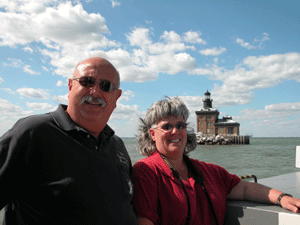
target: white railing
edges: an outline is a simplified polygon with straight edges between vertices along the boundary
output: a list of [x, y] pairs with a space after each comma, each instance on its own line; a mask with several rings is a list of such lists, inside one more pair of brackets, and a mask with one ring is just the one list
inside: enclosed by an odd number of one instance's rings
[[297, 146], [296, 149], [296, 158], [295, 163], [296, 165], [295, 164], [296, 168], [300, 168], [300, 146]]

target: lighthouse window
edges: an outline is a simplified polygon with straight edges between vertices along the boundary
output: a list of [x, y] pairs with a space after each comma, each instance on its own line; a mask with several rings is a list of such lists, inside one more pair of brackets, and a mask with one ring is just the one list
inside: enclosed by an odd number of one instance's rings
[[228, 130], [228, 134], [233, 134], [234, 132], [234, 128], [233, 127], [229, 127]]

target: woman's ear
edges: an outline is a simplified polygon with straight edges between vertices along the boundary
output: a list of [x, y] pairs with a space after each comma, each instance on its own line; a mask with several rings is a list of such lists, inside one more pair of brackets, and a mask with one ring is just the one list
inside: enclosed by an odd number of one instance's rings
[[151, 128], [150, 130], [149, 128], [149, 132], [151, 137], [154, 142], [155, 140], [155, 130]]

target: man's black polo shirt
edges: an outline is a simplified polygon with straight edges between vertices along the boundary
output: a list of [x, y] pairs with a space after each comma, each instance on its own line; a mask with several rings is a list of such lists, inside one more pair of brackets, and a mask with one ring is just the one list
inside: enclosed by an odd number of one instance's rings
[[[6, 206], [6, 224], [26, 224], [30, 225], [59, 224], [135, 224], [135, 216], [132, 210], [131, 202], [132, 196], [132, 187], [130, 179], [131, 162], [122, 140], [116, 136], [110, 127], [106, 126], [99, 136], [98, 140], [76, 125], [65, 112], [67, 106], [60, 105], [55, 112], [27, 117], [18, 121], [5, 135], [0, 138], [0, 208]], [[12, 218], [16, 221], [9, 222]]]

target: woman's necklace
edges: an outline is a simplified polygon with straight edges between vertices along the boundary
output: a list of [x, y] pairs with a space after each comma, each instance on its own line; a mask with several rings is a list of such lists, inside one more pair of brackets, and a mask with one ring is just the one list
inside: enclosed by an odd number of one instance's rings
[[190, 201], [185, 187], [181, 179], [180, 178], [179, 172], [178, 172], [170, 162], [163, 154], [159, 153], [160, 154], [162, 158], [172, 171], [174, 176], [175, 177], [177, 178], [183, 190], [186, 197], [188, 208], [188, 214], [187, 216], [185, 225], [189, 225], [191, 220], [191, 210]]

